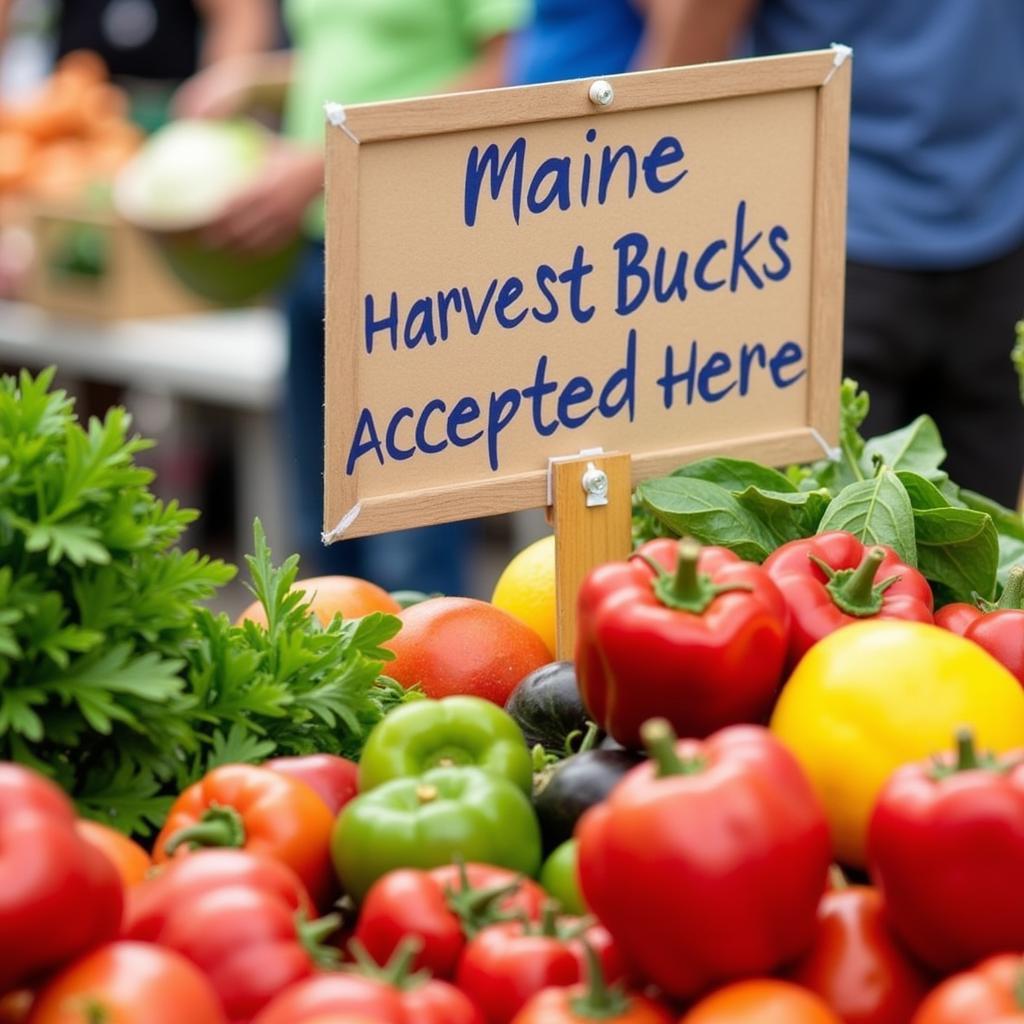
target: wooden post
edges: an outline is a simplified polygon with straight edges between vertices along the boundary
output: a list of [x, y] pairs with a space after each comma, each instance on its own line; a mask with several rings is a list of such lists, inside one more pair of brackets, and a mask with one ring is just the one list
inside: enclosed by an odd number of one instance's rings
[[[629, 453], [601, 453], [551, 462], [552, 519], [555, 535], [557, 615], [557, 657], [563, 660], [572, 660], [574, 651], [576, 631], [576, 598], [580, 583], [590, 570], [601, 563], [627, 558], [631, 549], [631, 470]], [[584, 477], [592, 464], [593, 470], [604, 474], [607, 480], [607, 502], [596, 504], [586, 488]]]

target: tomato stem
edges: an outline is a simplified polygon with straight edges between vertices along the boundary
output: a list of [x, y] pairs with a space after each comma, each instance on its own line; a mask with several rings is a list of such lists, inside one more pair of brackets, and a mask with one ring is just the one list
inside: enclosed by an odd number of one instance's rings
[[183, 828], [174, 833], [165, 844], [164, 850], [167, 855], [173, 855], [177, 849], [187, 844], [192, 848], [204, 847], [241, 848], [245, 846], [246, 836], [244, 821], [236, 809], [229, 806], [211, 805], [197, 823]]
[[975, 745], [973, 731], [968, 727], [961, 727], [956, 733], [957, 758], [955, 770], [959, 772], [977, 769], [980, 765], [977, 751]]
[[590, 943], [585, 940], [581, 940], [585, 955], [587, 968], [586, 989], [582, 995], [572, 999], [570, 1005], [574, 1014], [585, 1019], [615, 1019], [628, 1013], [630, 1006], [630, 1000], [618, 986], [608, 986], [600, 959]]
[[670, 723], [665, 718], [655, 718], [647, 721], [641, 726], [641, 739], [651, 759], [657, 767], [656, 777], [661, 778], [668, 776], [698, 774], [706, 768], [704, 760], [698, 757], [685, 759], [680, 758], [675, 749], [677, 737]]
[[327, 939], [341, 927], [342, 919], [341, 914], [333, 913], [312, 921], [308, 920], [304, 912], [300, 909], [295, 916], [296, 930], [300, 943], [315, 964], [322, 969], [330, 969], [336, 966], [340, 959], [340, 952], [335, 948], [325, 944]]

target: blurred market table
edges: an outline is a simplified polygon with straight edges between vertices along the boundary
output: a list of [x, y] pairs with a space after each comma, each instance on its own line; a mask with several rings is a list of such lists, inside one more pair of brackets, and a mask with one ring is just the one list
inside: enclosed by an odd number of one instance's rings
[[273, 546], [282, 541], [284, 518], [281, 498], [285, 490], [279, 478], [279, 431], [276, 415], [287, 361], [284, 321], [278, 311], [266, 308], [250, 308], [167, 318], [98, 322], [60, 317], [25, 303], [0, 301], [0, 362], [36, 369], [53, 364], [66, 376], [127, 387], [143, 392], [205, 404], [231, 412], [233, 450], [237, 475], [236, 526], [237, 543], [247, 547], [254, 515], [262, 517]]

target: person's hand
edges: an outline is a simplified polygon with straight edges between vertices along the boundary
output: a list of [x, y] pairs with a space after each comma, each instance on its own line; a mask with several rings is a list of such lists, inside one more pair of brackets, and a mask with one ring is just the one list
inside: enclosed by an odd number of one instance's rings
[[204, 229], [204, 238], [211, 246], [243, 252], [267, 252], [281, 248], [293, 239], [299, 232], [303, 216], [310, 203], [322, 189], [324, 165], [321, 151], [280, 141], [260, 177], [227, 205], [219, 217]]
[[182, 84], [173, 96], [172, 107], [174, 115], [179, 118], [230, 118], [245, 110], [249, 104], [255, 77], [254, 63], [247, 55], [220, 60], [198, 72]]

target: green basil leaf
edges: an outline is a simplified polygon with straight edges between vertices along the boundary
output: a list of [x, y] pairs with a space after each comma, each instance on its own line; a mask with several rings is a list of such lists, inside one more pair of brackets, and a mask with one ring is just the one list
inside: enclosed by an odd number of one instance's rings
[[750, 487], [771, 491], [793, 492], [797, 489], [783, 473], [752, 461], [713, 457], [683, 466], [673, 472], [671, 476], [692, 479], [698, 479], [714, 483], [732, 492], [742, 491]]
[[866, 442], [861, 460], [864, 467], [873, 473], [875, 461], [879, 460], [891, 470], [910, 470], [925, 475], [935, 472], [940, 472], [939, 468], [945, 460], [946, 455], [937, 426], [929, 416], [922, 415], [906, 426], [890, 433], [874, 437]]
[[779, 544], [759, 518], [744, 508], [728, 490], [710, 481], [671, 476], [646, 481], [637, 487], [637, 494], [646, 509], [677, 536], [690, 535], [704, 543], [727, 547], [744, 559], [762, 561]]
[[985, 513], [969, 509], [940, 507], [915, 510], [914, 517], [917, 543], [918, 567], [930, 580], [940, 583], [955, 600], [970, 601], [973, 592], [987, 599], [994, 598], [999, 560], [999, 541], [993, 520]]
[[998, 535], [999, 553], [998, 580], [1004, 585], [1010, 569], [1017, 565], [1024, 565], [1024, 518], [1018, 513], [989, 498], [968, 490], [960, 490], [960, 497], [968, 507], [987, 513], [993, 520]]
[[830, 496], [827, 491], [821, 490], [798, 492], [784, 492], [764, 490], [757, 487], [749, 487], [735, 496], [736, 500], [745, 508], [760, 519], [776, 538], [779, 544], [813, 535], [829, 504]]
[[923, 510], [950, 507], [951, 503], [939, 488], [932, 482], [919, 474], [908, 471], [901, 471], [896, 474], [906, 489], [912, 506], [916, 510]]
[[916, 566], [917, 558], [913, 509], [906, 488], [893, 471], [885, 469], [872, 479], [855, 482], [844, 488], [829, 505], [818, 527], [819, 533], [835, 530], [846, 530], [854, 534], [866, 544], [882, 544], [893, 548], [908, 565]]

